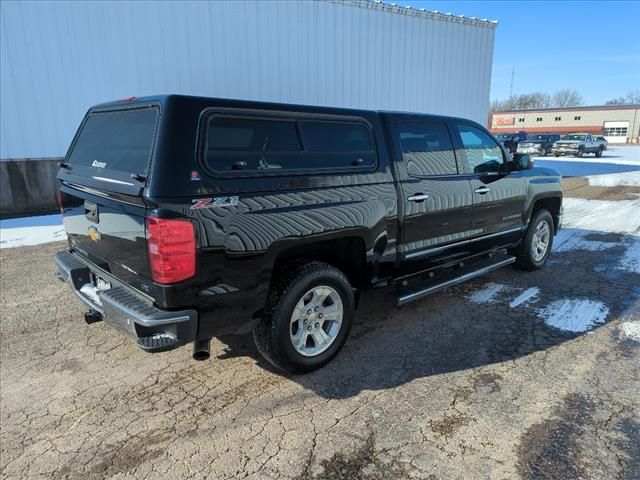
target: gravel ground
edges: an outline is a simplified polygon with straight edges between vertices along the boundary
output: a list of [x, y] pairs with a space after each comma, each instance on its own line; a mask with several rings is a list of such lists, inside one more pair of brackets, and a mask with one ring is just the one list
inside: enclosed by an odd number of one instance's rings
[[382, 290], [365, 296], [355, 327], [342, 353], [328, 367], [307, 376], [286, 376], [274, 371], [260, 359], [249, 337], [231, 337], [212, 342], [214, 354], [209, 362], [193, 362], [188, 348], [150, 356], [104, 324], [84, 325], [83, 308], [67, 286], [55, 280], [51, 255], [66, 244], [60, 243], [0, 250], [1, 285], [0, 464], [2, 479], [118, 478], [392, 479], [532, 478], [640, 479], [640, 236], [568, 229], [546, 269], [529, 274], [508, 268], [401, 308], [385, 307]]

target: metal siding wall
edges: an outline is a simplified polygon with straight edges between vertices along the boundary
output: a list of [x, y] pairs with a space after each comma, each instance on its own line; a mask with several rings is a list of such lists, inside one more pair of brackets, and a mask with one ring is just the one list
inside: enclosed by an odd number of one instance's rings
[[87, 2], [59, 1], [24, 2], [2, 1], [0, 158], [62, 157], [85, 111], [94, 104], [127, 96], [172, 93], [363, 108], [418, 111], [464, 116], [485, 124], [488, 107], [495, 24], [463, 24], [461, 19], [424, 18], [415, 13], [403, 14], [390, 11], [392, 7], [320, 1], [174, 2], [155, 1]]

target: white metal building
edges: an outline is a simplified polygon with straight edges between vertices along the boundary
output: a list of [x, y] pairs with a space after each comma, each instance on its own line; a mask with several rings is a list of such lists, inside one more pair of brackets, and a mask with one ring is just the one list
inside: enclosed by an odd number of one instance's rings
[[593, 106], [562, 108], [552, 108], [529, 110], [516, 110], [491, 113], [490, 128], [494, 133], [509, 133], [517, 131], [524, 131], [531, 133], [553, 132], [558, 133], [585, 132], [604, 136], [609, 143], [638, 143], [640, 134], [640, 105], [606, 105], [602, 106]]
[[121, 97], [173, 93], [346, 107], [416, 111], [463, 116], [485, 124], [488, 111], [495, 22], [393, 6], [378, 2], [348, 0], [195, 2], [145, 1], [50, 1], [26, 2], [4, 0], [0, 3], [2, 20], [0, 84], [1, 91], [0, 159], [62, 157], [87, 107]]

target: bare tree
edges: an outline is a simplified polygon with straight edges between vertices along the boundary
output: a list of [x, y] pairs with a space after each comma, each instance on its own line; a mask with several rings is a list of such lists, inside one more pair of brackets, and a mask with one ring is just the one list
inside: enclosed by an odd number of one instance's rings
[[629, 92], [624, 96], [619, 97], [615, 97], [605, 103], [608, 105], [635, 105], [640, 104], [640, 90], [634, 90]]
[[636, 105], [640, 104], [640, 90], [634, 90], [629, 92], [628, 92], [626, 96], [627, 102], [628, 104], [632, 104]]
[[571, 107], [578, 106], [583, 104], [583, 98], [579, 93], [574, 90], [568, 89], [563, 89], [556, 92], [553, 96], [552, 101], [553, 107]]
[[533, 92], [528, 94], [515, 95], [506, 100], [493, 100], [490, 107], [492, 112], [510, 110], [521, 110], [543, 108], [548, 108], [551, 104], [551, 95], [544, 92]]

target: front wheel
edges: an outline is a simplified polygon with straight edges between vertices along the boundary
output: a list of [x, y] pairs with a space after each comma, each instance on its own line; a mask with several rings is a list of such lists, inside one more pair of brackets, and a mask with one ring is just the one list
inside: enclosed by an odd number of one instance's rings
[[532, 271], [541, 268], [546, 262], [551, 252], [553, 241], [554, 223], [552, 215], [548, 210], [542, 209], [537, 212], [531, 220], [524, 239], [522, 243], [516, 252], [516, 268], [528, 271]]
[[308, 262], [283, 271], [271, 288], [262, 320], [255, 328], [253, 334], [256, 345], [260, 353], [275, 366], [292, 373], [303, 373], [312, 371], [325, 365], [339, 352], [347, 338], [352, 322], [355, 306], [353, 291], [347, 277], [338, 269], [330, 265], [318, 262]]

